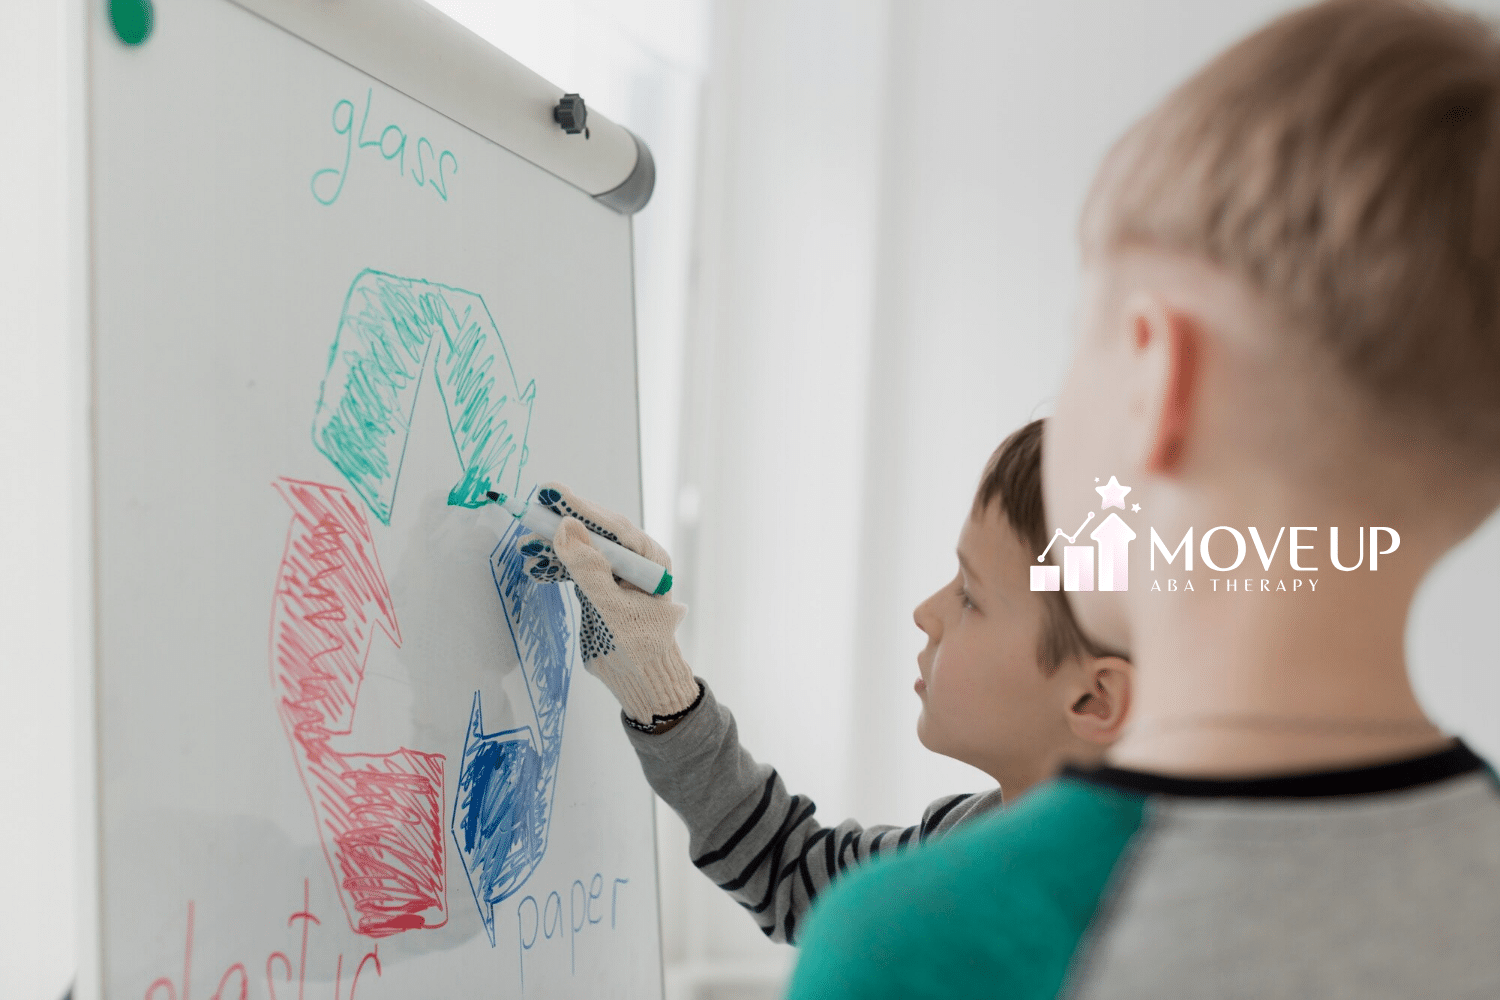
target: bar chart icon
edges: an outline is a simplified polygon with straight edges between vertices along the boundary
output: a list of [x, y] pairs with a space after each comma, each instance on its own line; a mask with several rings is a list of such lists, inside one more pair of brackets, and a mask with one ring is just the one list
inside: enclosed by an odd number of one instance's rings
[[1069, 591], [1094, 591], [1094, 547], [1086, 545], [1069, 545], [1064, 547], [1063, 577], [1065, 589]]
[[[1080, 546], [1073, 544], [1094, 516], [1094, 512], [1089, 512], [1084, 521], [1075, 532], [1069, 535], [1060, 529], [1055, 529], [1053, 537], [1037, 559], [1038, 565], [1033, 565], [1030, 570], [1030, 587], [1031, 591], [1092, 590], [1094, 581], [1093, 546]], [[1069, 544], [1064, 547], [1064, 565], [1060, 567], [1045, 563], [1046, 556], [1058, 537], [1066, 539]]]
[[[1111, 512], [1089, 536], [1098, 546], [1075, 543], [1094, 517], [1092, 510], [1072, 535], [1056, 528], [1053, 537], [1030, 570], [1030, 590], [1035, 591], [1128, 591], [1128, 545], [1137, 535], [1118, 515]], [[1048, 553], [1059, 536], [1066, 540], [1061, 567], [1045, 562]]]
[[1060, 576], [1061, 570], [1059, 566], [1047, 564], [1030, 566], [1030, 590], [1035, 591], [1059, 591], [1061, 580]]

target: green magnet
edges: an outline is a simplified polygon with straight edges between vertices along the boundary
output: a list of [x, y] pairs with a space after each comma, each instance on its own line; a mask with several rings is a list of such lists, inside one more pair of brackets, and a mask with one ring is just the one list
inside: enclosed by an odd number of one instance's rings
[[153, 6], [151, 0], [109, 0], [109, 14], [115, 32], [122, 41], [129, 45], [138, 45], [144, 42], [151, 32], [154, 22]]

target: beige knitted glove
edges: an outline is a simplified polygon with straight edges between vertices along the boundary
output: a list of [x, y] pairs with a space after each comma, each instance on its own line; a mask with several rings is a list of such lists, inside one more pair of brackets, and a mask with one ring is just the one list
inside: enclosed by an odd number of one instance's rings
[[702, 691], [676, 645], [675, 632], [688, 610], [666, 595], [654, 596], [615, 578], [606, 558], [589, 543], [589, 532], [608, 538], [670, 569], [670, 557], [661, 546], [622, 516], [577, 497], [561, 484], [549, 483], [539, 489], [534, 501], [565, 518], [550, 546], [541, 536], [530, 535], [520, 541], [529, 575], [546, 583], [572, 579], [581, 604], [580, 645], [584, 667], [604, 682], [621, 704], [628, 723], [650, 732], [656, 725], [682, 717], [701, 700]]

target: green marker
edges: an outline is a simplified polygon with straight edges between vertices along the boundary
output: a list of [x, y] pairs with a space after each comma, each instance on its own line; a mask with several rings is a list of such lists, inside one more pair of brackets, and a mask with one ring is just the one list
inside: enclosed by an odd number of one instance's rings
[[154, 12], [151, 0], [109, 0], [109, 15], [116, 34], [125, 44], [133, 46], [142, 44], [150, 34], [154, 23]]
[[[648, 594], [663, 595], [669, 592], [673, 583], [672, 576], [664, 567], [625, 547], [589, 531], [588, 538], [592, 545], [604, 555], [616, 577], [632, 584]], [[537, 504], [516, 502], [497, 492], [487, 492], [494, 507], [498, 507], [536, 533], [551, 541], [563, 519], [560, 515]], [[493, 508], [487, 503], [481, 509], [487, 511]]]

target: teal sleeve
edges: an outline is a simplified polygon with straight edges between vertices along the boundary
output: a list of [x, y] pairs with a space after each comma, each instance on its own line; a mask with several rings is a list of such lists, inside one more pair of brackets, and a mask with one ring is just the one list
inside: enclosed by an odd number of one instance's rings
[[1115, 869], [1142, 823], [1143, 799], [1074, 781], [1059, 781], [1037, 788], [1015, 806], [913, 852], [877, 862], [837, 884], [811, 911], [788, 995], [795, 1000], [837, 1000], [841, 998], [944, 998], [989, 995], [1025, 1000], [1055, 997]]

